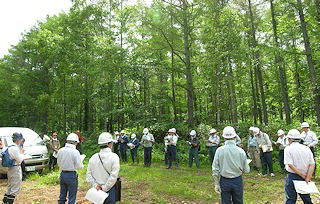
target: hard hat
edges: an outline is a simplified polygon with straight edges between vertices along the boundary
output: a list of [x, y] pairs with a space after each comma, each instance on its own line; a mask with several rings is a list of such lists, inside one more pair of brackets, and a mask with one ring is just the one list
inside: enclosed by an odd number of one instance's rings
[[51, 140], [49, 136], [45, 135], [43, 137], [43, 141], [46, 142]]
[[116, 130], [115, 135], [119, 135], [119, 132], [117, 131]]
[[120, 134], [124, 134], [126, 132], [123, 130], [121, 130]]
[[209, 133], [210, 134], [212, 134], [217, 132], [216, 129], [212, 128]]
[[292, 129], [288, 132], [287, 137], [288, 138], [297, 139], [301, 139], [301, 137], [300, 132], [296, 129]]
[[143, 133], [146, 134], [149, 132], [148, 128], [144, 128]]
[[74, 133], [70, 133], [67, 137], [68, 138], [65, 140], [70, 141], [78, 142], [79, 144], [79, 137]]
[[191, 130], [190, 135], [192, 136], [196, 135], [196, 131], [195, 130]]
[[233, 127], [229, 126], [228, 126], [224, 128], [223, 133], [223, 137], [228, 139], [229, 138], [234, 138], [236, 136], [235, 129]]
[[303, 122], [302, 124], [301, 122], [301, 128], [309, 128], [309, 124], [307, 122]]
[[176, 128], [172, 128], [173, 133], [177, 134], [176, 133]]
[[260, 132], [260, 129], [257, 127], [256, 126], [253, 130], [253, 133], [256, 134]]
[[278, 136], [284, 135], [286, 133], [284, 131], [280, 129], [279, 131], [278, 129]]
[[136, 134], [134, 132], [131, 136], [132, 139], [136, 138]]
[[100, 134], [98, 139], [98, 143], [99, 145], [103, 144], [107, 144], [108, 143], [113, 142], [113, 139], [111, 134], [107, 132], [104, 132]]
[[172, 128], [168, 130], [168, 133], [174, 133], [176, 132], [172, 129], [174, 128]]
[[255, 127], [251, 126], [249, 129], [249, 131], [251, 131], [252, 132]]
[[23, 135], [21, 133], [15, 132], [14, 134], [13, 132], [12, 139], [14, 142], [18, 140], [22, 140], [23, 139]]

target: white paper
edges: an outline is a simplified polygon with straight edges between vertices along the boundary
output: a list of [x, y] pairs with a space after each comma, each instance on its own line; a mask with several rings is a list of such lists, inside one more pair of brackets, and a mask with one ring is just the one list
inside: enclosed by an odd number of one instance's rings
[[53, 155], [53, 157], [57, 158], [57, 154], [54, 150]]
[[130, 147], [130, 149], [136, 148], [135, 147], [135, 145], [131, 143], [126, 144]]
[[87, 155], [83, 154], [81, 156], [80, 154], [81, 162], [83, 162], [86, 156]]
[[320, 193], [317, 188], [314, 182], [310, 182], [306, 183], [305, 181], [301, 181], [293, 180], [294, 185], [297, 193], [304, 194], [320, 194]]
[[105, 200], [108, 196], [109, 194], [101, 190], [97, 191], [96, 188], [91, 187], [93, 188], [89, 189], [87, 193], [86, 194], [85, 198], [90, 201], [94, 203], [95, 204], [103, 204]]

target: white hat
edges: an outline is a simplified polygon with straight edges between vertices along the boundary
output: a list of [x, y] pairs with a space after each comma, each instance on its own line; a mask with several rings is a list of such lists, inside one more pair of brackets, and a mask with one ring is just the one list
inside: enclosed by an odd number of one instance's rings
[[143, 133], [146, 134], [149, 132], [148, 128], [144, 128]]
[[287, 137], [288, 138], [297, 139], [301, 139], [301, 137], [300, 132], [296, 129], [292, 129], [288, 132]]
[[174, 134], [175, 133], [176, 135], [176, 128], [171, 128]]
[[172, 128], [168, 130], [168, 133], [175, 133], [175, 132]]
[[67, 137], [68, 138], [65, 140], [70, 141], [78, 142], [79, 144], [79, 137], [74, 133], [70, 133]]
[[104, 132], [100, 134], [98, 139], [98, 143], [99, 145], [103, 144], [107, 144], [108, 143], [113, 142], [113, 139], [111, 134], [107, 132]]
[[121, 130], [120, 134], [124, 134], [126, 132], [123, 130]]
[[233, 127], [229, 126], [228, 126], [224, 128], [223, 133], [223, 137], [228, 139], [233, 138], [236, 136], [235, 129]]
[[280, 129], [279, 131], [278, 129], [278, 136], [284, 135], [286, 133], [284, 131]]
[[117, 131], [116, 130], [115, 135], [119, 135], [119, 132]]
[[252, 132], [255, 127], [251, 126], [249, 129], [249, 131], [251, 131]]
[[134, 132], [131, 136], [131, 140], [132, 139], [136, 138], [136, 134]]
[[191, 130], [190, 135], [192, 136], [196, 135], [196, 131], [195, 130]]
[[302, 124], [301, 122], [301, 128], [309, 128], [309, 124], [307, 122], [303, 122]]
[[217, 132], [216, 129], [212, 128], [209, 133], [210, 134], [212, 134]]
[[253, 130], [253, 133], [256, 134], [260, 132], [260, 129], [257, 127], [256, 126]]

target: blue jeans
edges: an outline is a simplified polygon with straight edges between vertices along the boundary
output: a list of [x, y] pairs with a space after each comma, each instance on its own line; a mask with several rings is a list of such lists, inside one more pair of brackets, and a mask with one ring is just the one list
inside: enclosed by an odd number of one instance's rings
[[105, 199], [104, 204], [116, 204], [116, 185], [115, 185], [106, 193], [109, 193], [109, 196]]
[[152, 147], [144, 147], [144, 166], [151, 166], [152, 156]]
[[[295, 204], [297, 199], [297, 193], [294, 186], [293, 181], [294, 180], [304, 181], [304, 179], [298, 175], [293, 173], [288, 173], [288, 174], [285, 186], [285, 190], [287, 197], [287, 199], [286, 204]], [[303, 200], [304, 204], [312, 204], [311, 197], [310, 199], [310, 194], [299, 194], [300, 198]]]
[[269, 173], [273, 173], [272, 158], [272, 152], [264, 152], [260, 151], [260, 157], [262, 165], [262, 174], [267, 174], [267, 168], [269, 168]]
[[68, 204], [75, 204], [76, 202], [77, 188], [78, 184], [78, 180], [76, 172], [63, 172], [63, 170], [60, 174], [60, 195], [59, 204], [64, 204], [66, 201], [66, 197], [68, 192]]
[[127, 143], [121, 143], [120, 146], [120, 152], [122, 161], [127, 162]]
[[220, 194], [221, 202], [221, 204], [242, 204], [244, 203], [244, 199], [243, 192], [244, 191], [243, 182], [242, 176], [230, 179], [229, 178], [225, 178], [221, 176], [220, 179], [221, 196]]
[[133, 164], [134, 162], [138, 162], [137, 153], [137, 148], [133, 148], [132, 150], [131, 148], [131, 155]]

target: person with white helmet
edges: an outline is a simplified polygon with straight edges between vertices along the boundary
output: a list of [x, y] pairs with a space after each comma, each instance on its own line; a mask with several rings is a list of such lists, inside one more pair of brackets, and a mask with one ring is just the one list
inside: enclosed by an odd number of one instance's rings
[[61, 173], [60, 174], [60, 195], [58, 203], [63, 204], [66, 202], [66, 198], [68, 193], [68, 204], [76, 204], [76, 197], [78, 186], [78, 176], [76, 170], [84, 168], [84, 166], [81, 160], [80, 153], [76, 148], [77, 143], [79, 143], [79, 137], [74, 133], [70, 133], [67, 137], [65, 147], [58, 150], [57, 157], [57, 162], [60, 168]]
[[259, 146], [260, 150], [260, 157], [262, 165], [262, 175], [265, 176], [266, 176], [268, 171], [269, 169], [270, 176], [274, 177], [276, 175], [273, 173], [272, 154], [272, 145], [271, 141], [269, 137], [266, 133], [260, 131], [260, 129], [256, 127], [256, 128], [253, 129], [253, 134], [255, 134], [258, 146]]
[[252, 160], [251, 164], [252, 164], [253, 169], [254, 169], [259, 172], [260, 172], [261, 164], [260, 155], [260, 151], [257, 142], [256, 137], [253, 133], [254, 126], [249, 128], [248, 146], [248, 154], [249, 156]]
[[199, 153], [200, 141], [198, 137], [196, 135], [196, 131], [191, 129], [190, 136], [188, 143], [190, 146], [189, 153], [188, 164], [189, 168], [191, 168], [193, 163], [193, 159], [195, 159], [196, 167], [196, 168], [200, 168], [200, 162]]
[[[315, 168], [315, 161], [312, 154], [311, 150], [307, 147], [301, 144], [300, 145], [301, 136], [299, 130], [293, 129], [288, 132], [287, 137], [290, 145], [284, 149], [284, 162], [286, 169], [288, 173], [285, 186], [286, 204], [295, 204], [297, 199], [297, 193], [294, 186], [293, 181], [294, 180], [306, 181], [307, 183], [311, 181], [312, 174]], [[312, 204], [312, 202], [309, 194], [299, 194], [304, 203]]]
[[142, 136], [140, 144], [142, 144], [144, 148], [144, 166], [146, 167], [150, 167], [152, 162], [152, 146], [155, 141], [153, 135], [149, 133], [149, 132], [148, 128], [144, 128], [143, 132], [143, 136]]
[[245, 151], [239, 147], [237, 147], [235, 142], [236, 134], [233, 127], [228, 126], [223, 129], [223, 136], [225, 140], [225, 145], [217, 149], [212, 166], [212, 170], [213, 172], [212, 176], [215, 183], [215, 191], [220, 194], [221, 203], [226, 204], [233, 203], [244, 204], [244, 190], [242, 174], [250, 172], [250, 168], [247, 161], [247, 157]]
[[209, 158], [209, 162], [211, 166], [215, 155], [215, 153], [220, 144], [220, 137], [215, 133], [217, 132], [216, 129], [212, 128], [209, 133], [208, 144], [206, 145], [210, 148], [208, 148]]
[[137, 140], [136, 135], [134, 132], [131, 136], [131, 140], [129, 141], [128, 146], [130, 146], [131, 150], [130, 150], [131, 152], [131, 154], [133, 165], [136, 161], [138, 165], [139, 162], [139, 159], [137, 150], [140, 145], [140, 143], [138, 139]]
[[120, 139], [120, 134], [117, 130], [114, 134], [115, 134], [114, 143], [113, 148], [113, 152], [117, 154], [119, 157], [120, 155], [119, 149]]
[[[177, 150], [176, 146], [177, 144], [178, 138], [176, 134], [176, 130], [172, 128], [168, 130], [168, 134], [165, 139], [167, 140], [167, 144], [168, 158], [168, 165], [167, 169], [173, 168], [172, 167], [172, 163], [177, 161]], [[178, 165], [177, 166], [178, 168]]]
[[276, 140], [276, 145], [279, 146], [279, 156], [280, 166], [281, 170], [285, 170], [284, 159], [284, 151], [285, 147], [289, 146], [289, 143], [284, 131], [280, 129], [277, 133], [279, 137], [277, 141]]
[[121, 130], [119, 139], [120, 143], [120, 153], [122, 161], [126, 162], [128, 161], [127, 154], [127, 145], [129, 141], [129, 140], [128, 136], [125, 135], [125, 131], [123, 130]]
[[87, 173], [87, 181], [91, 183], [93, 187], [97, 189], [97, 190], [101, 190], [108, 193], [109, 195], [104, 202], [104, 204], [116, 204], [116, 189], [115, 185], [117, 180], [120, 169], [120, 163], [119, 156], [112, 152], [113, 141], [114, 141], [111, 134], [107, 132], [104, 132], [99, 135], [98, 142], [99, 147], [100, 145], [100, 152], [93, 155], [90, 159], [88, 164]]

